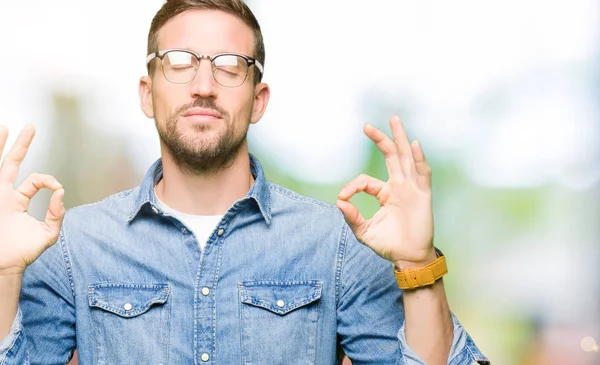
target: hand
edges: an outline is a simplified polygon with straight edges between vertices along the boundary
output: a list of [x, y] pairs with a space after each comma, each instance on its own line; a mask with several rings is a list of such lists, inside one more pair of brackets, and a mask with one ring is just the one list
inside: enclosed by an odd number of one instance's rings
[[[390, 121], [394, 141], [390, 140], [382, 131], [368, 124], [364, 127], [365, 134], [374, 141], [385, 158], [389, 179], [385, 182], [367, 175], [362, 175], [345, 185], [339, 193], [337, 204], [358, 240], [369, 247], [379, 255], [395, 264], [398, 269], [422, 266], [434, 260], [436, 256], [433, 244], [433, 224], [431, 182], [431, 171], [418, 141], [410, 143], [399, 116], [393, 116]], [[371, 219], [366, 220], [359, 211], [349, 200], [354, 195], [362, 191], [376, 197], [380, 203], [380, 208]]]
[[[65, 212], [63, 201], [64, 191], [61, 184], [53, 177], [48, 175], [32, 174], [15, 189], [14, 188], [20, 165], [25, 157], [35, 133], [34, 126], [28, 125], [22, 131], [15, 144], [5, 158], [0, 166], [0, 276], [19, 274], [23, 274], [27, 266], [34, 262], [45, 250], [56, 242]], [[41, 188], [47, 188], [53, 191], [50, 201], [49, 208], [44, 222], [39, 222], [27, 213], [30, 201]], [[8, 132], [5, 127], [0, 127], [0, 160], [8, 136]]]

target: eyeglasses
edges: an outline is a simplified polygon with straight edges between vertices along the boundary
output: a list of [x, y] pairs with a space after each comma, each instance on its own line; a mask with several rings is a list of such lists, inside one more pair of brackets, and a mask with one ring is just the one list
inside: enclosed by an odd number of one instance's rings
[[164, 77], [170, 82], [178, 84], [185, 84], [191, 82], [195, 77], [202, 59], [207, 59], [211, 61], [213, 78], [221, 85], [227, 87], [237, 87], [243, 84], [247, 77], [249, 67], [255, 65], [260, 72], [263, 73], [263, 66], [259, 61], [251, 57], [245, 55], [233, 53], [223, 53], [212, 56], [206, 55], [200, 55], [188, 50], [178, 49], [170, 49], [166, 50], [161, 50], [147, 56], [147, 65], [155, 58], [161, 59]]

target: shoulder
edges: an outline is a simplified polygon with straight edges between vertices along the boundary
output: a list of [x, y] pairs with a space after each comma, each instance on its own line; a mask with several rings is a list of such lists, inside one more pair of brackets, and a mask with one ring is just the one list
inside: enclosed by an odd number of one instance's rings
[[326, 212], [339, 212], [339, 209], [333, 204], [307, 196], [269, 181], [268, 185], [274, 204], [292, 204], [299, 208], [309, 209]]
[[331, 203], [327, 202], [304, 195], [288, 188], [283, 187], [275, 183], [269, 182], [268, 187], [270, 191], [271, 207], [271, 212], [278, 225], [282, 223], [295, 230], [299, 230], [304, 233], [310, 233], [315, 237], [328, 237], [337, 241], [344, 240], [344, 237], [347, 233], [347, 225], [341, 212], [337, 206]]
[[133, 210], [135, 202], [135, 198], [138, 194], [140, 187], [136, 186], [134, 188], [118, 192], [98, 201], [85, 204], [68, 209], [65, 215], [63, 226], [66, 224], [85, 222], [93, 223], [101, 223], [103, 218], [112, 217], [122, 217], [123, 221], [127, 221], [129, 215]]

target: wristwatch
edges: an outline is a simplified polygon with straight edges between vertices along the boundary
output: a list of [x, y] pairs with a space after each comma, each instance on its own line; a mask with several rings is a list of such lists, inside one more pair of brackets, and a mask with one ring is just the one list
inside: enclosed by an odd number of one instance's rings
[[401, 289], [414, 289], [434, 284], [438, 279], [445, 275], [448, 271], [445, 258], [442, 252], [437, 248], [435, 248], [437, 259], [431, 263], [425, 266], [398, 271], [399, 270], [394, 270], [397, 284]]

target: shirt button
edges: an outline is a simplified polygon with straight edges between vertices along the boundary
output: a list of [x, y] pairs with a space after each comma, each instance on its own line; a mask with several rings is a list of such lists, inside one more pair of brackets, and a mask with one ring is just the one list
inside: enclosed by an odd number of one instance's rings
[[132, 305], [130, 303], [126, 303], [123, 307], [126, 311], [130, 311], [132, 309]]
[[217, 234], [218, 236], [222, 236], [224, 232], [224, 228], [223, 230], [222, 228], [218, 230]]
[[276, 305], [280, 308], [281, 308], [285, 306], [285, 302], [282, 300], [278, 300], [276, 303]]
[[209, 357], [210, 358], [208, 354], [207, 353], [203, 353], [201, 356], [201, 360], [204, 362], [205, 362], [209, 361]]
[[158, 214], [158, 209], [157, 208], [153, 206], [152, 209], [152, 211], [156, 214]]
[[182, 230], [181, 230], [183, 234], [187, 234], [188, 232], [188, 230], [184, 227], [183, 226]]
[[209, 288], [205, 287], [201, 290], [201, 291], [204, 296], [208, 296], [210, 293], [210, 292]]

